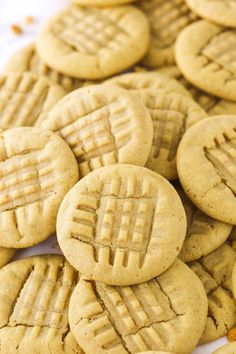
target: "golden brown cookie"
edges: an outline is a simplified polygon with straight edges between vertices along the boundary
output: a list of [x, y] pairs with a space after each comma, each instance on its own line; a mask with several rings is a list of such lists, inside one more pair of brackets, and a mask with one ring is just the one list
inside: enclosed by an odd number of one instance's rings
[[60, 246], [67, 259], [73, 266], [84, 274], [95, 280], [114, 285], [127, 285], [134, 284], [148, 280], [164, 272], [175, 260], [182, 246], [186, 228], [185, 214], [180, 198], [169, 182], [159, 175], [145, 168], [131, 165], [115, 165], [108, 167], [104, 167], [89, 174], [73, 187], [64, 199], [60, 207], [57, 219], [57, 233]]
[[236, 38], [236, 29], [225, 28], [207, 21], [202, 20], [194, 23], [185, 28], [178, 37], [175, 50], [177, 63], [181, 71], [187, 79], [190, 82], [199, 88], [215, 96], [228, 100], [236, 101], [236, 58], [235, 54]]
[[141, 59], [147, 51], [149, 43], [149, 25], [146, 16], [137, 8], [130, 6], [124, 6], [100, 8], [96, 7], [86, 7], [73, 5], [65, 9], [60, 12], [46, 23], [37, 41], [37, 49], [40, 56], [45, 63], [56, 70], [66, 75], [79, 78], [90, 79], [101, 79], [115, 74], [127, 69]]
[[179, 145], [177, 156], [177, 164], [178, 174], [182, 185], [185, 191], [188, 196], [198, 208], [211, 217], [224, 222], [232, 224], [236, 224], [236, 184], [235, 180], [236, 162], [236, 116], [225, 116], [227, 115], [207, 118], [197, 123], [186, 132]]
[[12, 259], [16, 252], [15, 250], [10, 248], [6, 248], [0, 247], [0, 268], [1, 268], [5, 265]]
[[192, 203], [188, 198], [180, 186], [176, 188], [181, 199], [186, 213], [187, 219], [187, 231], [183, 245], [180, 253], [178, 257], [185, 262], [191, 262], [197, 260], [203, 256], [207, 255], [219, 247], [225, 242], [229, 235], [232, 229], [232, 225], [221, 222], [214, 219], [208, 216], [195, 207]]
[[236, 4], [235, 0], [225, 0], [221, 1], [217, 0], [185, 0], [190, 9], [198, 15], [212, 22], [215, 22], [223, 26], [236, 27]]
[[54, 133], [36, 128], [28, 127], [9, 129], [0, 135], [0, 246], [10, 248], [22, 248], [31, 246], [42, 241], [55, 232], [56, 217], [59, 206], [64, 196], [67, 192], [78, 180], [78, 170], [76, 161], [72, 153], [66, 143]]
[[70, 296], [78, 280], [78, 274], [62, 256], [49, 256], [38, 256], [20, 260], [12, 263], [0, 270], [0, 340], [1, 354], [38, 354], [42, 353], [49, 354], [65, 353], [70, 354], [84, 354], [71, 333], [68, 322], [68, 309]]
[[152, 146], [146, 166], [148, 168], [160, 174], [169, 180], [177, 179], [178, 178], [176, 166], [176, 155], [178, 146], [186, 130], [199, 121], [207, 116], [206, 112], [203, 111], [202, 108], [189, 97], [177, 93], [153, 88], [151, 89], [140, 90], [139, 94], [142, 101], [148, 110], [152, 119], [154, 128]]
[[149, 50], [143, 61], [144, 65], [154, 68], [158, 66], [169, 65], [175, 63], [174, 52], [174, 47], [176, 39], [180, 31], [187, 25], [197, 19], [197, 16], [189, 10], [184, 0], [143, 0], [136, 3], [147, 16], [151, 27], [151, 42]]
[[236, 258], [236, 253], [231, 246], [225, 243], [215, 251], [195, 262], [189, 264], [190, 268], [195, 272], [202, 282], [208, 297], [208, 315], [205, 329], [200, 342], [205, 343], [215, 340], [225, 335], [236, 323], [236, 305], [232, 291], [232, 273]]
[[213, 115], [230, 114], [236, 114], [236, 102], [233, 102], [216, 97], [205, 92], [196, 87], [186, 80], [177, 66], [166, 66], [158, 70], [158, 73], [164, 74], [176, 79], [190, 92], [196, 102], [207, 112], [209, 116]]
[[3, 69], [4, 73], [15, 72], [30, 72], [38, 77], [45, 76], [49, 78], [53, 82], [58, 85], [62, 86], [65, 91], [69, 92], [74, 90], [85, 85], [86, 85], [86, 81], [67, 76], [62, 74], [57, 71], [52, 69], [43, 62], [38, 55], [36, 51], [35, 44], [29, 44], [16, 52], [10, 57]]
[[107, 285], [82, 278], [76, 287], [72, 295], [69, 308], [69, 321], [71, 330], [81, 347], [85, 349], [87, 354], [133, 354], [142, 351], [156, 350], [169, 351], [184, 354], [189, 354], [197, 344], [202, 334], [205, 324], [207, 312], [207, 299], [202, 284], [192, 271], [179, 259], [163, 274], [145, 283], [133, 286], [117, 287]]
[[221, 347], [212, 353], [213, 354], [235, 354], [236, 352], [236, 342], [231, 342], [233, 343], [229, 343]]
[[136, 0], [73, 0], [73, 2], [81, 5], [92, 6], [99, 6], [104, 7], [114, 5], [120, 5], [130, 3]]
[[153, 126], [149, 113], [138, 97], [115, 86], [95, 85], [97, 86], [89, 86], [75, 91], [67, 96], [61, 101], [55, 107], [49, 114], [48, 118], [43, 122], [42, 127], [58, 133], [68, 144], [72, 150], [77, 160], [81, 178], [93, 170], [103, 166], [119, 163], [127, 163], [144, 166], [149, 156], [153, 135]]
[[174, 354], [169, 352], [164, 351], [166, 352], [160, 351], [149, 351], [145, 352], [141, 352], [137, 354]]
[[29, 126], [38, 125], [47, 115], [50, 109], [65, 95], [65, 91], [58, 85], [53, 84], [45, 77], [38, 78], [31, 73], [9, 73], [9, 74], [0, 74], [0, 127], [3, 129], [19, 126]]

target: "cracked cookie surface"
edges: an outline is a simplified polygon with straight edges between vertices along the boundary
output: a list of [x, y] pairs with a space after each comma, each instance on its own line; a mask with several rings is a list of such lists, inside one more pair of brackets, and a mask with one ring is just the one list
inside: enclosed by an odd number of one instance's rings
[[215, 251], [195, 262], [189, 264], [190, 268], [193, 270], [203, 283], [208, 299], [208, 315], [204, 332], [200, 341], [202, 343], [206, 343], [217, 339], [224, 336], [236, 323], [236, 305], [232, 291], [232, 273], [236, 258], [236, 252], [230, 245], [225, 243]]
[[56, 217], [59, 206], [64, 196], [67, 192], [78, 180], [78, 169], [76, 161], [72, 153], [66, 143], [54, 133], [37, 128], [29, 127], [21, 127], [7, 130], [0, 135], [0, 246], [10, 248], [22, 248], [31, 246], [42, 241], [55, 232], [56, 224]]
[[193, 126], [185, 133], [180, 143], [177, 154], [177, 168], [180, 181], [186, 193], [196, 206], [206, 214], [218, 220], [232, 224], [236, 224], [236, 191], [235, 177], [236, 165], [236, 116], [231, 116], [223, 115], [204, 119]]
[[59, 13], [48, 21], [44, 27], [36, 43], [38, 52], [43, 61], [56, 70], [69, 76], [86, 79], [101, 79], [115, 74], [127, 69], [141, 59], [147, 51], [149, 43], [149, 25], [146, 16], [138, 9], [132, 6], [122, 6], [101, 8], [97, 7], [85, 7], [76, 5], [72, 5]]
[[227, 100], [236, 101], [236, 29], [223, 27], [207, 21], [201, 20], [190, 25], [183, 30], [178, 37], [175, 49], [177, 64], [181, 71], [187, 79], [190, 82], [201, 89], [213, 95]]
[[164, 272], [175, 260], [181, 248], [186, 229], [186, 223], [184, 209], [177, 193], [168, 181], [159, 175], [145, 168], [129, 165], [117, 165], [106, 167], [94, 171], [85, 177], [71, 189], [61, 204], [57, 219], [57, 233], [60, 246], [66, 257], [75, 268], [95, 280], [114, 285], [129, 285], [145, 281]]
[[72, 354], [84, 354], [71, 333], [68, 322], [68, 314], [69, 300], [72, 292], [78, 281], [78, 274], [63, 257], [50, 255], [51, 256], [38, 256], [20, 260], [12, 263], [0, 270], [0, 286], [1, 290], [0, 309], [0, 346], [1, 354], [38, 354], [42, 353], [49, 354], [63, 353]]
[[82, 278], [76, 287], [72, 295], [69, 308], [69, 321], [72, 333], [78, 341], [82, 348], [86, 348], [87, 353], [107, 354], [111, 353], [116, 354], [138, 353], [140, 351], [160, 350], [186, 354], [193, 350], [202, 334], [205, 325], [207, 310], [207, 299], [202, 284], [192, 271], [179, 259], [162, 275], [147, 282], [137, 285], [122, 287], [107, 285]]

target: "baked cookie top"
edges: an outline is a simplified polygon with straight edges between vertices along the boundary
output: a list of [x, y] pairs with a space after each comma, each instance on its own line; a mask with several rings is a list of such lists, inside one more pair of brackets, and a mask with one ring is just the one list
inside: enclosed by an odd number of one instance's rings
[[57, 233], [60, 246], [68, 261], [79, 271], [95, 280], [114, 285], [127, 285], [139, 283], [152, 278], [164, 272], [175, 260], [182, 246], [186, 228], [185, 213], [180, 198], [169, 182], [159, 175], [145, 168], [131, 165], [117, 165], [105, 167], [92, 172], [73, 187], [62, 202], [57, 219]]
[[207, 299], [202, 284], [192, 271], [179, 259], [163, 274], [147, 282], [137, 285], [121, 287], [107, 285], [90, 280], [82, 278], [76, 287], [72, 295], [69, 308], [69, 320], [71, 331], [82, 348], [86, 349], [86, 353], [106, 354], [115, 353], [120, 354], [137, 353], [141, 351], [157, 350], [168, 351], [184, 354], [190, 354], [197, 344], [202, 334], [205, 325], [207, 312]]
[[224, 115], [207, 118], [197, 123], [186, 132], [180, 143], [177, 154], [177, 164], [178, 174], [182, 185], [186, 193], [196, 206], [205, 213], [215, 219], [232, 224], [236, 224], [236, 215], [233, 210], [236, 210], [236, 199], [235, 195], [236, 191], [235, 175], [236, 163], [236, 116], [231, 116]]
[[141, 59], [147, 51], [149, 43], [149, 25], [146, 16], [137, 8], [130, 6], [109, 7], [103, 8], [72, 5], [60, 12], [46, 23], [36, 43], [38, 52], [43, 61], [56, 70], [66, 75], [79, 78], [88, 79], [101, 79], [115, 74], [130, 67]]
[[149, 113], [138, 97], [115, 86], [99, 85], [95, 86], [89, 86], [75, 91], [67, 96], [62, 100], [58, 104], [49, 114], [47, 119], [43, 122], [42, 127], [58, 133], [67, 142], [74, 154], [77, 160], [81, 178], [93, 170], [103, 166], [119, 163], [127, 163], [144, 166], [149, 156], [153, 135], [153, 127], [151, 118]]
[[64, 196], [67, 192], [78, 180], [78, 169], [76, 161], [72, 153], [66, 143], [54, 133], [37, 128], [29, 127], [11, 128], [0, 135], [0, 246], [10, 248], [22, 248], [31, 246], [42, 241], [55, 232], [56, 225], [56, 217], [59, 206]]
[[236, 101], [236, 58], [235, 53], [236, 49], [236, 29], [222, 27], [207, 21], [201, 20], [190, 25], [183, 30], [178, 37], [175, 50], [177, 63], [184, 76], [193, 84], [203, 90], [211, 94], [222, 98], [228, 100]]
[[78, 280], [78, 274], [63, 257], [50, 255], [51, 256], [40, 256], [32, 257], [13, 262], [0, 270], [0, 290], [1, 294], [0, 305], [0, 338], [1, 354], [16, 354], [21, 353], [28, 354], [37, 353], [54, 354], [59, 353], [82, 354], [84, 353], [77, 343], [71, 333], [68, 322], [68, 314], [69, 300], [72, 292]]

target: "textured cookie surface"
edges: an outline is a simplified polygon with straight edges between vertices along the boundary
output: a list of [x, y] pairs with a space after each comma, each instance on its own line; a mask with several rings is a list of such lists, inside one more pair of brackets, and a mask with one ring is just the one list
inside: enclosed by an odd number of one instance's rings
[[163, 89], [180, 93], [186, 95], [190, 95], [188, 91], [184, 87], [184, 86], [177, 81], [178, 80], [173, 79], [166, 75], [158, 73], [154, 71], [155, 72], [138, 72], [119, 75], [113, 78], [106, 81], [105, 83], [114, 84], [126, 90], [133, 91], [137, 93], [141, 90], [151, 89], [149, 88]]
[[0, 247], [0, 268], [7, 264], [13, 257], [16, 251], [13, 249]]
[[227, 344], [222, 347], [221, 347], [212, 353], [213, 354], [235, 354], [236, 352], [236, 342], [232, 342]]
[[18, 126], [29, 126], [38, 125], [47, 115], [50, 109], [65, 95], [65, 91], [60, 86], [53, 84], [45, 77], [38, 78], [31, 73], [9, 73], [9, 74], [0, 74], [0, 128], [6, 129]]
[[121, 89], [114, 86], [96, 85], [98, 86], [90, 86], [78, 90], [65, 97], [50, 113], [47, 120], [43, 122], [42, 127], [58, 133], [68, 144], [72, 150], [77, 160], [81, 176], [84, 176], [93, 170], [103, 166], [119, 163], [127, 163], [144, 166], [148, 158], [152, 143], [153, 131], [152, 121], [150, 117], [149, 113], [138, 97]]
[[208, 215], [216, 219], [232, 224], [236, 224], [236, 186], [235, 182], [236, 160], [236, 116], [218, 116], [205, 119], [197, 123], [186, 132], [179, 145], [177, 156], [177, 165], [178, 173], [182, 186], [189, 197], [198, 208]]
[[202, 334], [205, 324], [207, 312], [207, 299], [202, 284], [192, 271], [178, 259], [164, 274], [145, 283], [128, 287], [114, 287], [82, 278], [76, 287], [72, 295], [69, 308], [69, 323], [73, 334], [82, 348], [86, 348], [86, 354], [124, 354], [155, 350], [168, 351], [184, 354], [188, 354], [192, 352]]
[[71, 333], [68, 322], [68, 309], [70, 296], [78, 280], [78, 274], [63, 257], [57, 256], [38, 256], [14, 262], [4, 267], [0, 272], [0, 291], [1, 295], [0, 304], [0, 340], [1, 354], [38, 354], [42, 353], [49, 354], [65, 353], [70, 354], [82, 354], [83, 352], [75, 340]]
[[34, 44], [30, 44], [14, 53], [7, 62], [4, 68], [4, 73], [15, 72], [31, 72], [38, 77], [45, 76], [47, 77], [56, 84], [62, 86], [64, 90], [68, 92], [76, 89], [85, 85], [85, 81], [73, 78], [62, 74], [57, 71], [52, 69], [45, 64], [44, 63], [37, 54], [36, 49]]
[[185, 262], [189, 262], [197, 260], [203, 256], [207, 255], [216, 249], [223, 244], [228, 237], [232, 229], [232, 225], [221, 222], [214, 219], [208, 216], [195, 207], [183, 191], [181, 187], [178, 186], [177, 189], [179, 195], [181, 199], [186, 213], [187, 219], [187, 230], [185, 240], [182, 248], [180, 253], [178, 257]]
[[67, 75], [80, 78], [91, 79], [99, 79], [110, 76], [128, 68], [140, 60], [146, 52], [149, 44], [149, 27], [147, 19], [141, 11], [131, 6], [125, 6], [101, 8], [91, 7], [80, 7], [75, 5], [67, 8], [54, 17], [46, 24], [39, 37], [37, 43], [37, 48], [41, 58], [51, 67]]
[[213, 22], [215, 22], [223, 26], [236, 27], [236, 4], [235, 0], [225, 0], [221, 1], [217, 0], [186, 0], [188, 6], [197, 14], [201, 17], [205, 18]]
[[232, 272], [236, 259], [236, 253], [230, 245], [225, 244], [207, 256], [203, 257], [198, 261], [189, 264], [191, 268], [201, 280], [203, 284], [208, 297], [208, 315], [205, 329], [200, 342], [203, 343], [209, 342], [217, 339], [225, 335], [236, 323], [236, 306], [232, 291]]
[[78, 170], [75, 158], [69, 148], [64, 141], [53, 133], [36, 128], [26, 127], [16, 128], [5, 131], [0, 137], [0, 245], [3, 247], [9, 247], [18, 248], [27, 247], [40, 242], [55, 232], [56, 215], [60, 204], [64, 196], [67, 192], [78, 180]]
[[197, 19], [197, 16], [189, 10], [184, 0], [143, 0], [136, 3], [144, 12], [147, 16], [150, 23], [151, 31], [151, 42], [149, 50], [143, 61], [146, 66], [154, 67], [172, 64], [175, 62], [174, 53], [174, 49], [175, 41], [180, 31], [187, 25]]
[[236, 101], [236, 58], [235, 54], [236, 42], [236, 29], [227, 28], [202, 20], [203, 21], [198, 21], [190, 25], [182, 31], [178, 38], [176, 45], [176, 59], [179, 67], [187, 79], [192, 83], [201, 89], [208, 92], [213, 95], [229, 100]]
[[176, 192], [170, 184], [159, 175], [147, 169], [130, 165], [115, 165], [94, 171], [74, 186], [64, 199], [59, 210], [57, 221], [57, 232], [60, 246], [70, 263], [84, 274], [96, 280], [115, 285], [129, 285], [144, 281], [164, 272], [174, 261], [180, 250], [186, 230], [186, 223], [184, 210], [181, 202]]
[[236, 114], [236, 102], [225, 100], [209, 94], [196, 87], [186, 80], [179, 69], [175, 66], [165, 66], [167, 67], [159, 68], [158, 72], [169, 76], [177, 80], [189, 91], [196, 102], [207, 112], [209, 116], [213, 115], [230, 114]]
[[177, 179], [176, 158], [177, 149], [182, 137], [186, 130], [199, 121], [208, 115], [189, 97], [174, 92], [170, 92], [158, 89], [146, 89], [139, 92], [142, 101], [148, 110], [153, 122], [153, 138], [151, 151], [147, 162], [146, 167], [160, 174], [169, 180]]

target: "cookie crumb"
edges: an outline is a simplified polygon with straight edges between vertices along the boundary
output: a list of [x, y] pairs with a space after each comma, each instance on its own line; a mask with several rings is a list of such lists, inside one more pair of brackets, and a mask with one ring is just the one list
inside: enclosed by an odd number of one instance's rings
[[18, 25], [16, 24], [12, 24], [11, 27], [12, 32], [17, 35], [21, 35], [23, 32], [22, 28]]
[[27, 25], [31, 25], [33, 22], [34, 24], [35, 18], [32, 16], [27, 16], [24, 21], [25, 24]]
[[230, 342], [235, 341], [236, 341], [236, 328], [232, 328], [227, 334], [227, 337]]

